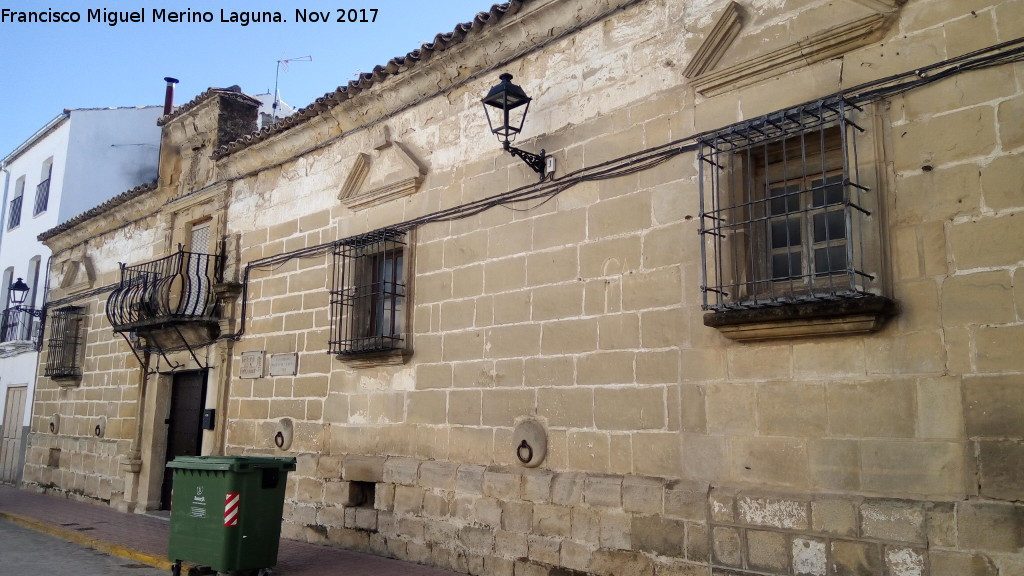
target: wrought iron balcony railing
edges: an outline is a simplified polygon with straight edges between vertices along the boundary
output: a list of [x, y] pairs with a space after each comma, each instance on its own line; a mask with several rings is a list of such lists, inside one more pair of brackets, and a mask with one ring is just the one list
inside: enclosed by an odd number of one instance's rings
[[37, 215], [47, 210], [51, 179], [48, 178], [37, 185], [34, 210], [33, 214]]
[[121, 283], [111, 294], [107, 302], [106, 314], [114, 330], [120, 332], [140, 331], [162, 327], [200, 321], [216, 322], [216, 297], [213, 288], [216, 283], [220, 282], [223, 270], [223, 256], [183, 251], [179, 246], [179, 251], [167, 257], [134, 266], [121, 265]]
[[38, 341], [40, 323], [37, 312], [30, 308], [22, 307], [20, 308], [9, 308], [3, 311], [0, 320], [0, 342], [28, 341], [34, 344]]
[[20, 225], [22, 208], [23, 196], [17, 196], [12, 199], [10, 205], [10, 211], [8, 223], [8, 229], [14, 228]]

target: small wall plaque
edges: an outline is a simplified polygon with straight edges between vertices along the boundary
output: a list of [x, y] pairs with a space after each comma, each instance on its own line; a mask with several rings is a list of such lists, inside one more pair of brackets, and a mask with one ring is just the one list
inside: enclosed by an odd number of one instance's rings
[[272, 354], [270, 357], [270, 376], [292, 376], [297, 374], [297, 353], [285, 353], [283, 354]]
[[240, 368], [240, 378], [247, 378], [254, 379], [263, 377], [264, 367], [264, 361], [265, 351], [251, 351], [241, 353]]

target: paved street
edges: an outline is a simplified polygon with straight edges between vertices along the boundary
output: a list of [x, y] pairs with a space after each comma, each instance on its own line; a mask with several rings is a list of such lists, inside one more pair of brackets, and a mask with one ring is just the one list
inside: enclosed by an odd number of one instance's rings
[[57, 576], [63, 575], [86, 576], [167, 576], [168, 572], [74, 544], [49, 535], [22, 527], [0, 518], [0, 540], [4, 549], [0, 555], [0, 576], [11, 576], [47, 574]]

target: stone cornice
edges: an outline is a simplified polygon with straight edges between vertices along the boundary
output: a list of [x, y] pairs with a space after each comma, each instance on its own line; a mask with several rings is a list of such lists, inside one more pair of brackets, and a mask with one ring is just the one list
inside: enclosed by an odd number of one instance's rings
[[741, 7], [735, 1], [731, 1], [723, 11], [688, 65], [683, 72], [683, 76], [687, 78], [697, 77], [713, 69], [738, 35], [743, 24], [743, 15]]

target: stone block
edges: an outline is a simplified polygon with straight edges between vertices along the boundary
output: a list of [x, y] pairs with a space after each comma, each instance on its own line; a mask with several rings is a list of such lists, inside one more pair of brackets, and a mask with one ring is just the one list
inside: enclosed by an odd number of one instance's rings
[[1007, 503], [962, 502], [957, 504], [957, 529], [959, 537], [959, 548], [964, 549], [973, 549], [981, 551], [992, 551], [1017, 553], [1024, 544], [1024, 506]]
[[417, 483], [418, 473], [420, 461], [408, 458], [399, 458], [391, 457], [386, 460], [383, 467], [383, 481], [388, 483], [412, 486]]
[[370, 482], [379, 482], [383, 481], [383, 471], [386, 458], [378, 456], [367, 456], [349, 455], [344, 458], [342, 465], [342, 478], [347, 481]]
[[[902, 171], [918, 169], [925, 165], [933, 165], [949, 163], [958, 160], [988, 155], [996, 146], [995, 117], [994, 110], [989, 106], [978, 106], [948, 114], [925, 118], [905, 124], [901, 128], [901, 136], [893, 140], [896, 171]], [[954, 141], [956, 146], [950, 146]]]
[[483, 493], [483, 484], [484, 474], [486, 467], [479, 465], [462, 465], [458, 467], [456, 474], [456, 489], [457, 493], [462, 494], [479, 495]]
[[1019, 438], [1024, 437], [1024, 418], [1021, 418], [1019, 407], [1024, 404], [1024, 384], [1019, 377], [1013, 376], [965, 377], [963, 388], [966, 426], [968, 437], [1004, 437]]
[[965, 447], [959, 442], [923, 441], [884, 441], [864, 440], [861, 445], [862, 485], [864, 489], [879, 493], [911, 493], [946, 497], [963, 495], [966, 486]]
[[930, 550], [929, 555], [929, 576], [999, 576], [999, 570], [990, 558], [982, 554], [968, 553], [940, 550]]
[[570, 468], [594, 472], [600, 472], [608, 469], [609, 459], [609, 437], [607, 433], [601, 432], [580, 431], [578, 432], [571, 432], [567, 435], [569, 452], [568, 456]]
[[550, 565], [557, 565], [560, 559], [560, 549], [561, 539], [541, 536], [537, 535], [527, 535], [528, 549], [528, 558], [533, 561]]
[[994, 210], [1002, 210], [1021, 207], [1024, 203], [1024, 185], [1019, 177], [1024, 171], [1024, 154], [1002, 155], [991, 161], [981, 173], [981, 180], [984, 197], [985, 205]]
[[884, 552], [886, 566], [888, 570], [888, 574], [892, 576], [924, 576], [926, 573], [926, 553], [922, 550], [907, 547], [887, 546]]
[[710, 536], [707, 524], [686, 523], [686, 557], [689, 561], [706, 563], [710, 562], [711, 553], [710, 544]]
[[571, 507], [572, 533], [572, 539], [592, 547], [600, 546], [600, 538], [601, 534], [600, 525], [600, 514], [596, 510], [581, 506]]
[[707, 433], [706, 387], [698, 385], [686, 384], [680, 384], [680, 414], [682, 431], [701, 433]]
[[556, 537], [567, 537], [571, 535], [571, 508], [563, 506], [551, 504], [538, 504], [533, 506], [532, 523], [532, 532], [537, 535]]
[[522, 476], [515, 472], [499, 468], [488, 468], [484, 474], [484, 494], [501, 500], [519, 500], [521, 497]]
[[631, 546], [633, 550], [652, 553], [657, 555], [675, 557], [685, 557], [685, 525], [683, 521], [666, 519], [661, 516], [649, 516], [633, 515], [631, 523]]
[[617, 509], [621, 509], [622, 505], [622, 477], [616, 476], [589, 475], [585, 481], [584, 500], [588, 506]]
[[397, 486], [395, 493], [395, 513], [400, 514], [419, 515], [422, 510], [424, 491], [420, 488], [412, 486]]
[[901, 224], [925, 221], [950, 220], [958, 216], [970, 214], [977, 214], [980, 208], [980, 172], [978, 164], [968, 163], [925, 171], [905, 173], [896, 179], [899, 192], [896, 196], [896, 221]]
[[827, 423], [825, 408], [825, 388], [819, 384], [791, 382], [767, 382], [758, 385], [756, 395], [758, 422], [761, 433], [774, 436], [818, 437], [824, 435]]
[[810, 527], [809, 516], [809, 502], [796, 499], [771, 496], [757, 496], [741, 495], [736, 498], [736, 507], [739, 521], [748, 525], [769, 527], [794, 530], [805, 530]]
[[791, 545], [787, 536], [778, 532], [755, 530], [746, 530], [747, 564], [750, 568], [779, 573], [788, 573], [790, 564], [789, 556]]
[[457, 463], [438, 461], [428, 461], [422, 463], [419, 468], [419, 486], [426, 488], [431, 488], [443, 490], [454, 490], [456, 486], [456, 479], [458, 468]]
[[715, 562], [726, 566], [738, 567], [742, 566], [742, 542], [740, 532], [736, 528], [720, 527], [713, 527], [712, 532], [711, 546]]
[[871, 500], [863, 502], [860, 506], [861, 526], [862, 536], [874, 539], [910, 543], [924, 543], [926, 539], [925, 526], [926, 514], [920, 503], [891, 500]]
[[963, 437], [964, 431], [963, 409], [961, 385], [961, 379], [953, 377], [924, 378], [917, 383], [918, 424], [917, 437], [922, 438], [943, 438], [950, 439]]
[[1020, 259], [1020, 254], [1024, 252], [1024, 238], [1019, 232], [1019, 225], [1013, 216], [1001, 216], [999, 217], [981, 217], [962, 222], [958, 221], [951, 226], [949, 234], [949, 241], [954, 264], [959, 271], [978, 268], [989, 268], [1015, 265]]
[[709, 384], [706, 389], [707, 428], [710, 433], [719, 434], [742, 435], [753, 435], [756, 431], [756, 405], [757, 399], [756, 388], [755, 384]]
[[[577, 360], [577, 372], [576, 379], [577, 385], [595, 386], [631, 384], [635, 382], [635, 353], [631, 351], [614, 351], [610, 352], [601, 352], [580, 356]], [[603, 414], [603, 410], [597, 409], [598, 412]]]
[[623, 509], [628, 512], [634, 512], [644, 514], [660, 514], [663, 510], [663, 506], [665, 487], [663, 481], [651, 478], [632, 476], [625, 476], [622, 482], [622, 495]]
[[546, 470], [526, 470], [523, 474], [522, 496], [525, 501], [537, 503], [549, 503], [551, 500], [551, 487], [554, 474]]
[[595, 350], [597, 345], [597, 331], [598, 325], [596, 320], [562, 320], [543, 324], [542, 344], [541, 351], [543, 355], [555, 355], [579, 353], [583, 353]]
[[682, 480], [675, 480], [667, 483], [664, 488], [664, 514], [670, 518], [677, 518], [694, 521], [707, 522], [707, 504], [710, 486], [705, 482]]
[[832, 540], [831, 545], [831, 568], [830, 573], [839, 576], [876, 576], [883, 573], [884, 567], [881, 556], [881, 550], [878, 544], [838, 540]]
[[600, 549], [595, 551], [591, 561], [590, 570], [600, 576], [621, 576], [627, 574], [631, 576], [654, 576], [654, 567], [650, 559], [638, 553], [621, 550], [608, 550]]
[[[1009, 272], [1004, 270], [951, 275], [945, 278], [941, 286], [941, 299], [942, 321], [945, 326], [965, 326], [1012, 322], [1016, 320], [1013, 296], [1013, 288]], [[984, 302], [985, 306], [978, 306], [978, 302]]]
[[601, 548], [628, 550], [632, 545], [632, 538], [631, 534], [632, 524], [632, 516], [623, 512], [608, 510], [599, 511], [600, 517], [600, 544]]
[[912, 381], [891, 380], [882, 382], [854, 383], [843, 383], [828, 385], [827, 396], [830, 432], [834, 435], [857, 437], [913, 437], [916, 431], [916, 402], [915, 397], [916, 387]]
[[493, 531], [489, 528], [470, 526], [465, 526], [459, 532], [459, 541], [472, 553], [482, 555], [490, 555], [493, 549], [494, 543]]
[[792, 565], [793, 573], [797, 576], [825, 576], [827, 572], [827, 564], [826, 543], [820, 540], [801, 537], [794, 537], [792, 544]]
[[668, 267], [649, 272], [635, 273], [624, 277], [622, 287], [622, 305], [624, 310], [642, 310], [667, 307], [680, 304], [682, 299], [682, 276], [679, 267]]
[[1001, 102], [998, 107], [999, 134], [1002, 145], [1005, 150], [1017, 148], [1024, 146], [1024, 129], [1017, 120], [1024, 116], [1024, 98], [1020, 97], [1018, 92], [1018, 96], [1012, 99]]
[[533, 504], [522, 502], [500, 502], [501, 510], [501, 528], [506, 531], [525, 534], [530, 533], [534, 525]]
[[552, 478], [551, 491], [551, 499], [552, 503], [569, 506], [575, 506], [583, 502], [584, 489], [586, 485], [586, 475], [575, 472], [556, 472]]
[[526, 534], [516, 533], [500, 530], [495, 530], [495, 551], [497, 555], [506, 558], [525, 558], [528, 554], [528, 542]]
[[980, 473], [979, 486], [981, 496], [1006, 501], [1019, 501], [1024, 500], [1024, 444], [1020, 441], [978, 441], [976, 451], [980, 465]]
[[413, 391], [407, 393], [407, 422], [413, 424], [442, 424], [447, 422], [447, 398], [444, 391]]
[[483, 394], [482, 405], [482, 425], [493, 427], [511, 427], [517, 418], [535, 414], [536, 397], [537, 393], [535, 390], [525, 389], [506, 390], [490, 390]]
[[846, 499], [822, 497], [811, 502], [811, 515], [812, 527], [815, 532], [851, 537], [858, 535], [858, 510], [857, 505], [854, 501]]
[[564, 540], [561, 545], [560, 554], [560, 565], [571, 570], [578, 571], [581, 573], [589, 569], [591, 559], [594, 551], [589, 547], [571, 540]]
[[978, 329], [975, 341], [976, 364], [979, 372], [997, 373], [1002, 372], [1015, 371], [1020, 369], [1020, 360], [1021, 342], [1024, 342], [1024, 325], [1014, 325], [1010, 326], [983, 326]]
[[729, 440], [730, 453], [729, 460], [730, 471], [736, 479], [755, 484], [765, 484], [793, 488], [807, 487], [809, 474], [807, 451], [807, 444], [806, 440], [781, 437], [741, 437]]
[[[680, 477], [683, 468], [680, 443], [678, 433], [672, 432], [637, 432], [632, 435], [633, 471], [639, 474], [664, 477]], [[624, 449], [618, 448], [613, 451], [612, 458], [623, 453]], [[613, 436], [613, 440], [618, 437]]]

